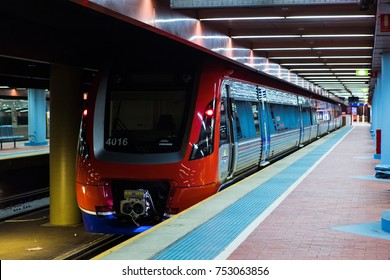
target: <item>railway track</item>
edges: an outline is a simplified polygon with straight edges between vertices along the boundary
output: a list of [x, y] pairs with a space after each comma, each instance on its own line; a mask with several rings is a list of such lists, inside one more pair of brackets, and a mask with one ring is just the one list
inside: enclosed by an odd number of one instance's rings
[[55, 260], [88, 260], [113, 247], [131, 238], [133, 236], [123, 235], [115, 235], [107, 234], [85, 245], [55, 258]]

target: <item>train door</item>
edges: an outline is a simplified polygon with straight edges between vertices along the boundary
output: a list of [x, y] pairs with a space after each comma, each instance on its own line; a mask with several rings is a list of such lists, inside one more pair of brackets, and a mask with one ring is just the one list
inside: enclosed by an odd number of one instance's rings
[[299, 144], [298, 142], [299, 147], [302, 147], [304, 142], [305, 134], [304, 117], [305, 112], [304, 112], [305, 110], [303, 106], [303, 105], [298, 102], [299, 105], [298, 105], [299, 121], [300, 130], [299, 139]]
[[269, 109], [269, 105], [267, 102], [266, 89], [264, 88], [258, 87], [257, 89], [260, 102], [259, 113], [259, 118], [262, 141], [261, 154], [260, 162], [260, 166], [264, 166], [268, 164], [269, 164], [268, 157], [269, 157], [270, 139], [269, 121], [267, 112], [271, 109]]
[[236, 143], [232, 111], [232, 107], [230, 95], [230, 85], [226, 83], [223, 84], [220, 106], [220, 122], [219, 157], [219, 180], [221, 184], [231, 178], [234, 172], [235, 167], [236, 149]]

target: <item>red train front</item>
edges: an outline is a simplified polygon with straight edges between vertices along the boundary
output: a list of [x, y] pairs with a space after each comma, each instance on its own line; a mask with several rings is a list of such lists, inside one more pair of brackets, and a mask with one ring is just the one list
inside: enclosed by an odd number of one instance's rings
[[164, 214], [175, 214], [193, 205], [218, 191], [218, 152], [212, 153], [216, 148], [217, 116], [217, 106], [220, 96], [219, 90], [225, 70], [191, 57], [185, 63], [175, 62], [173, 58], [169, 64], [159, 63], [151, 66], [144, 63], [133, 66], [131, 61], [117, 60], [98, 76], [94, 89], [90, 93], [81, 123], [77, 162], [76, 185], [78, 203], [82, 212], [85, 228], [89, 231], [124, 234], [128, 234], [159, 222], [163, 219]]

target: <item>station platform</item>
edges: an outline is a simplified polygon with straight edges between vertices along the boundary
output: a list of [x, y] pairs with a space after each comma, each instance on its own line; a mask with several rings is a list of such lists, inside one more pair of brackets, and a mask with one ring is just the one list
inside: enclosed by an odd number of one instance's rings
[[7, 142], [3, 143], [3, 149], [0, 150], [0, 160], [10, 159], [11, 158], [23, 157], [31, 155], [48, 154], [49, 152], [49, 145], [35, 146], [26, 146], [27, 141], [17, 141], [16, 144], [16, 148], [14, 148], [14, 143], [12, 142]]
[[375, 178], [374, 166], [380, 162], [374, 158], [375, 148], [368, 124], [360, 123], [352, 126], [346, 126], [320, 139], [206, 200], [135, 237], [118, 245], [94, 258], [104, 260], [219, 260], [223, 259], [238, 260], [262, 259], [267, 260], [337, 260], [341, 259], [354, 260], [390, 260], [390, 233], [382, 231], [380, 221], [382, 211], [390, 209], [390, 180]]

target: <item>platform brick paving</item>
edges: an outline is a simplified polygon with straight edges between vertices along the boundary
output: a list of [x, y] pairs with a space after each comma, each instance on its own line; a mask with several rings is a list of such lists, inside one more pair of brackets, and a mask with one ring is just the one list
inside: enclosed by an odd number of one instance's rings
[[385, 260], [390, 259], [390, 240], [366, 236], [334, 230], [334, 227], [376, 222], [380, 221], [382, 211], [390, 208], [390, 182], [385, 180], [372, 180], [356, 178], [360, 176], [375, 175], [375, 167], [380, 161], [373, 158], [375, 151], [375, 145], [370, 133], [370, 125], [361, 124], [356, 126], [297, 187], [251, 234], [229, 257], [229, 259], [241, 260], [248, 259], [286, 259], [303, 260], [310, 259]]

